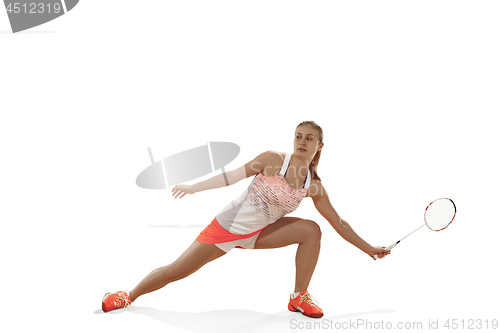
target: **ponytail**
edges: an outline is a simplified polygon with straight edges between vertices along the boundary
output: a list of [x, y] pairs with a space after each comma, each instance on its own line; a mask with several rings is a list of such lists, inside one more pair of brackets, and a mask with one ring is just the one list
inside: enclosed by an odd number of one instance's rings
[[311, 172], [312, 179], [316, 179], [320, 181], [322, 181], [321, 180], [317, 173], [317, 169], [319, 162], [321, 154], [321, 151], [318, 151], [310, 164], [309, 168], [310, 174]]

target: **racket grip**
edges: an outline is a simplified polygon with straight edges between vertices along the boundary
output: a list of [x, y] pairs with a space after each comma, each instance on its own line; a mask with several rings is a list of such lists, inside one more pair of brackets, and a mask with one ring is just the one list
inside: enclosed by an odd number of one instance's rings
[[[390, 250], [396, 246], [399, 242], [398, 240], [397, 242], [395, 242], [385, 247], [386, 250]], [[378, 256], [376, 255], [374, 255], [372, 256], [374, 260], [377, 260], [378, 258]]]

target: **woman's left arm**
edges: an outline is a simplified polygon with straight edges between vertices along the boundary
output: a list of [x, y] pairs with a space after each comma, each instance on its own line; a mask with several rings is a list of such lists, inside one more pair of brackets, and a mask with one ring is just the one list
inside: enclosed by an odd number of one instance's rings
[[310, 188], [310, 195], [318, 211], [344, 239], [366, 253], [370, 256], [377, 254], [381, 258], [390, 253], [390, 252], [381, 247], [373, 247], [356, 234], [349, 224], [339, 216], [331, 204], [327, 193], [319, 180], [312, 180]]

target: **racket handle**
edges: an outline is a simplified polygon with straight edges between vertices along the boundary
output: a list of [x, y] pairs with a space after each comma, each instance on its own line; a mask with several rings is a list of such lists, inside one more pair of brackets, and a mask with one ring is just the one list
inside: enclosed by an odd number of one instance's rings
[[[390, 250], [396, 246], [400, 241], [396, 241], [398, 242], [395, 242], [385, 247], [386, 250]], [[378, 256], [376, 255], [374, 255], [372, 256], [374, 260], [377, 260], [378, 258]]]

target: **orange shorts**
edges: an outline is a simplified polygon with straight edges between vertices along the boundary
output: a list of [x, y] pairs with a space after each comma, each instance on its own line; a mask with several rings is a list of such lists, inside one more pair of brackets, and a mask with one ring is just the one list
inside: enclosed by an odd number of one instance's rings
[[234, 242], [242, 240], [241, 244], [250, 243], [242, 241], [248, 239], [252, 245], [251, 247], [252, 249], [258, 235], [263, 229], [258, 230], [249, 234], [239, 235], [233, 234], [223, 228], [219, 223], [215, 217], [214, 219], [199, 235], [195, 240], [199, 242], [205, 244], [214, 244], [222, 248], [222, 249], [227, 252], [227, 246], [222, 247], [218, 244], [230, 242], [235, 245], [230, 247], [241, 247], [243, 246], [238, 246], [239, 242]]

